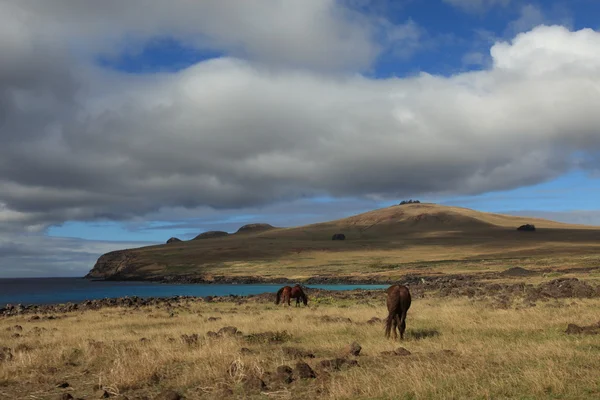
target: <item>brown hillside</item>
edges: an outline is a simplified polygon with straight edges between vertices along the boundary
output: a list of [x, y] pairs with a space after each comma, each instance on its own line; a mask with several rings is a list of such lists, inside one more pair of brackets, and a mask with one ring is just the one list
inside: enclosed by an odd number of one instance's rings
[[[388, 207], [333, 221], [290, 228], [275, 228], [267, 224], [251, 224], [240, 228], [236, 234], [204, 240], [197, 240], [126, 250], [117, 269], [109, 255], [101, 257], [88, 277], [122, 279], [161, 279], [165, 277], [192, 279], [209, 279], [213, 276], [238, 277], [261, 277], [268, 280], [281, 277], [299, 279], [315, 276], [350, 276], [389, 277], [417, 271], [432, 271], [432, 263], [436, 264], [486, 262], [487, 268], [506, 268], [508, 260], [523, 260], [541, 265], [560, 261], [566, 265], [578, 265], [580, 259], [583, 264], [597, 262], [600, 266], [600, 227], [567, 224], [546, 220], [480, 212], [465, 208], [420, 203]], [[528, 223], [536, 225], [537, 232], [519, 232], [515, 228]], [[345, 241], [331, 241], [333, 233], [344, 233]]]

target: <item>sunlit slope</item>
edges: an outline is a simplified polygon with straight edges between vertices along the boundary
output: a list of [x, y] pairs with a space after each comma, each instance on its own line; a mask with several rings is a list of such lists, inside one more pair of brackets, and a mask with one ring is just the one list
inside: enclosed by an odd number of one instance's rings
[[[526, 257], [566, 257], [598, 254], [600, 250], [600, 227], [567, 224], [541, 219], [486, 213], [464, 208], [422, 203], [388, 207], [333, 221], [290, 228], [248, 229], [226, 236], [187, 241], [110, 253], [100, 258], [88, 277], [159, 278], [163, 276], [258, 276], [272, 278], [292, 276], [307, 277], [325, 273], [338, 275], [385, 273], [385, 264], [398, 265], [417, 262], [474, 260], [478, 258], [495, 259]], [[515, 229], [522, 224], [535, 224], [537, 232], [520, 232]], [[344, 233], [346, 240], [333, 242], [331, 238], [334, 233]], [[381, 272], [366, 267], [374, 263], [382, 265]]]

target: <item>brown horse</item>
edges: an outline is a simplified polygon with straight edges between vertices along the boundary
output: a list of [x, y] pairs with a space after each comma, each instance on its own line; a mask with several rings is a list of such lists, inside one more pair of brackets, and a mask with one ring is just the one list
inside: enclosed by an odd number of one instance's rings
[[275, 304], [279, 304], [281, 299], [284, 304], [287, 302], [287, 305], [290, 306], [290, 299], [295, 297], [296, 301], [296, 306], [298, 307], [301, 299], [306, 307], [308, 300], [300, 285], [295, 285], [294, 287], [286, 286], [278, 290], [276, 298]]
[[393, 339], [397, 340], [397, 334], [396, 329], [400, 330], [400, 337], [403, 341], [406, 327], [406, 316], [411, 304], [411, 297], [408, 287], [401, 285], [392, 285], [386, 290], [387, 296], [387, 306], [389, 314], [386, 321], [385, 332], [385, 337], [390, 338], [390, 332], [393, 331]]

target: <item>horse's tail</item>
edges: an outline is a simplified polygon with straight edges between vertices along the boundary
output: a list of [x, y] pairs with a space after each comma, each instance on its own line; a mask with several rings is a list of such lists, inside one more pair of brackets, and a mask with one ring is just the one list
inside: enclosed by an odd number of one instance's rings
[[281, 295], [284, 289], [285, 288], [280, 288], [282, 289], [279, 289], [277, 293], [276, 298], [275, 304], [278, 305], [280, 303]]

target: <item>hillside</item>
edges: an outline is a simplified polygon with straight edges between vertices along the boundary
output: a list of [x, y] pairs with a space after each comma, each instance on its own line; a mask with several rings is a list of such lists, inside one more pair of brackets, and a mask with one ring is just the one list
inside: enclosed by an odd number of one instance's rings
[[[388, 207], [333, 221], [291, 228], [276, 228], [266, 224], [253, 224], [232, 234], [113, 252], [103, 255], [86, 277], [100, 279], [145, 279], [175, 281], [272, 281], [318, 279], [325, 281], [334, 278], [346, 281], [389, 281], [406, 274], [433, 274], [452, 271], [487, 271], [523, 265], [541, 269], [560, 263], [564, 268], [600, 264], [600, 227], [567, 224], [541, 219], [486, 213], [464, 208], [422, 203]], [[523, 224], [535, 224], [536, 232], [520, 232], [515, 229]], [[332, 234], [343, 233], [346, 239], [331, 241]]]

